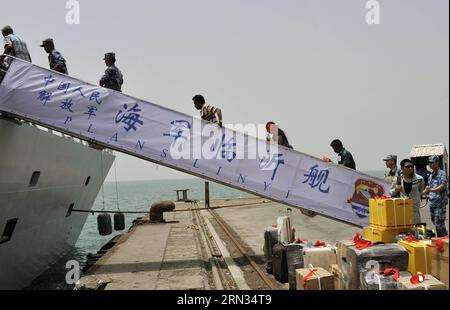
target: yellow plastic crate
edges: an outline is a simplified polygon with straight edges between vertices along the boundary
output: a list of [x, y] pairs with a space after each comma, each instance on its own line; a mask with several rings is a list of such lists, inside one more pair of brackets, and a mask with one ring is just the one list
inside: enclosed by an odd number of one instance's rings
[[384, 228], [404, 228], [414, 226], [413, 204], [413, 200], [409, 198], [389, 198], [385, 199], [369, 199], [369, 208], [370, 226]]

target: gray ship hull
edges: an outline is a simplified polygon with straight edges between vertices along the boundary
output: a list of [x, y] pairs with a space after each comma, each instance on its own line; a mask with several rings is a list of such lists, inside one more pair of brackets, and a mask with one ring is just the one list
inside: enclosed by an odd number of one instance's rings
[[68, 215], [69, 208], [90, 210], [114, 160], [112, 152], [105, 150], [103, 151], [89, 147], [87, 143], [25, 123], [20, 123], [4, 119], [0, 117], [0, 235], [0, 285], [0, 289], [18, 289], [25, 288], [38, 276], [60, 258], [69, 247], [74, 245], [85, 223], [88, 213], [74, 212]]

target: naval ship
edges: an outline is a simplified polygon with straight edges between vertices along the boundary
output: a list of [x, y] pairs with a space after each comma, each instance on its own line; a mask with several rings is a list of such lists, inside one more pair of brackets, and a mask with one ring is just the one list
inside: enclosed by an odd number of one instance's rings
[[114, 156], [110, 150], [96, 148], [84, 141], [16, 119], [0, 114], [0, 289], [21, 289], [27, 287], [31, 282], [59, 259], [69, 247], [74, 246], [89, 213], [69, 212], [73, 209], [90, 210], [114, 160]]

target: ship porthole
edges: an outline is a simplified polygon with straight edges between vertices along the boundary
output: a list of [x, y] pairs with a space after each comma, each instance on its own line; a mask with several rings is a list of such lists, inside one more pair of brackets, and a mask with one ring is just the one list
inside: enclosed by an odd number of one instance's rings
[[0, 238], [0, 244], [5, 243], [11, 240], [14, 230], [15, 230], [18, 219], [19, 218], [16, 218], [8, 220], [6, 224], [2, 235]]
[[29, 184], [30, 187], [36, 186], [39, 180], [40, 176], [40, 171], [34, 171], [30, 179]]
[[69, 217], [71, 214], [74, 207], [74, 203], [70, 204], [70, 205], [66, 214], [66, 217]]

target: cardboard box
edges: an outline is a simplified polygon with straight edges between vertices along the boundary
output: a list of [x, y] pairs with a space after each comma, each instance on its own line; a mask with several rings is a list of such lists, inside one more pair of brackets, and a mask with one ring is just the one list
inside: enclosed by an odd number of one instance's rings
[[369, 199], [369, 208], [370, 226], [384, 228], [400, 228], [411, 227], [414, 225], [413, 204], [413, 200], [409, 198], [391, 198], [387, 199]]
[[384, 228], [370, 227], [366, 227], [364, 228], [363, 229], [363, 238], [367, 240], [369, 240], [375, 243], [375, 242], [394, 243], [396, 242], [396, 236], [400, 234], [404, 234], [408, 232], [409, 232], [409, 228]]
[[431, 240], [410, 241], [402, 240], [397, 243], [404, 247], [407, 251], [409, 255], [408, 262], [408, 271], [414, 275], [419, 272], [426, 274], [432, 274], [432, 249]]
[[327, 271], [331, 265], [337, 263], [336, 254], [336, 248], [329, 246], [323, 247], [313, 247], [304, 249], [304, 266], [307, 267], [310, 265], [323, 268]]
[[447, 288], [445, 284], [434, 277], [431, 275], [427, 274], [426, 273], [424, 282], [416, 284], [412, 284], [410, 280], [411, 279], [399, 279], [399, 289], [402, 290], [447, 290]]
[[344, 258], [347, 257], [347, 253], [348, 249], [350, 246], [354, 246], [354, 244], [353, 240], [341, 240], [336, 242], [336, 252], [338, 260], [339, 260], [344, 257]]
[[337, 253], [337, 261], [338, 267], [340, 271], [340, 279], [342, 283], [343, 287], [344, 290], [348, 289], [348, 286], [350, 282], [350, 266], [347, 261], [348, 252], [350, 248], [354, 248], [354, 244], [353, 240], [341, 240], [336, 243]]
[[447, 239], [442, 240], [442, 251], [439, 251], [436, 247], [436, 237], [432, 241], [432, 275], [438, 279], [445, 284], [448, 289], [449, 283], [449, 240]]
[[314, 273], [309, 268], [297, 269], [296, 272], [297, 285], [297, 290], [334, 290], [334, 278], [332, 274], [326, 270], [320, 267], [314, 267]]
[[334, 279], [334, 289], [337, 290], [345, 290], [345, 287], [343, 279], [342, 273], [338, 265], [339, 264], [331, 264], [330, 267], [329, 272], [333, 275]]

